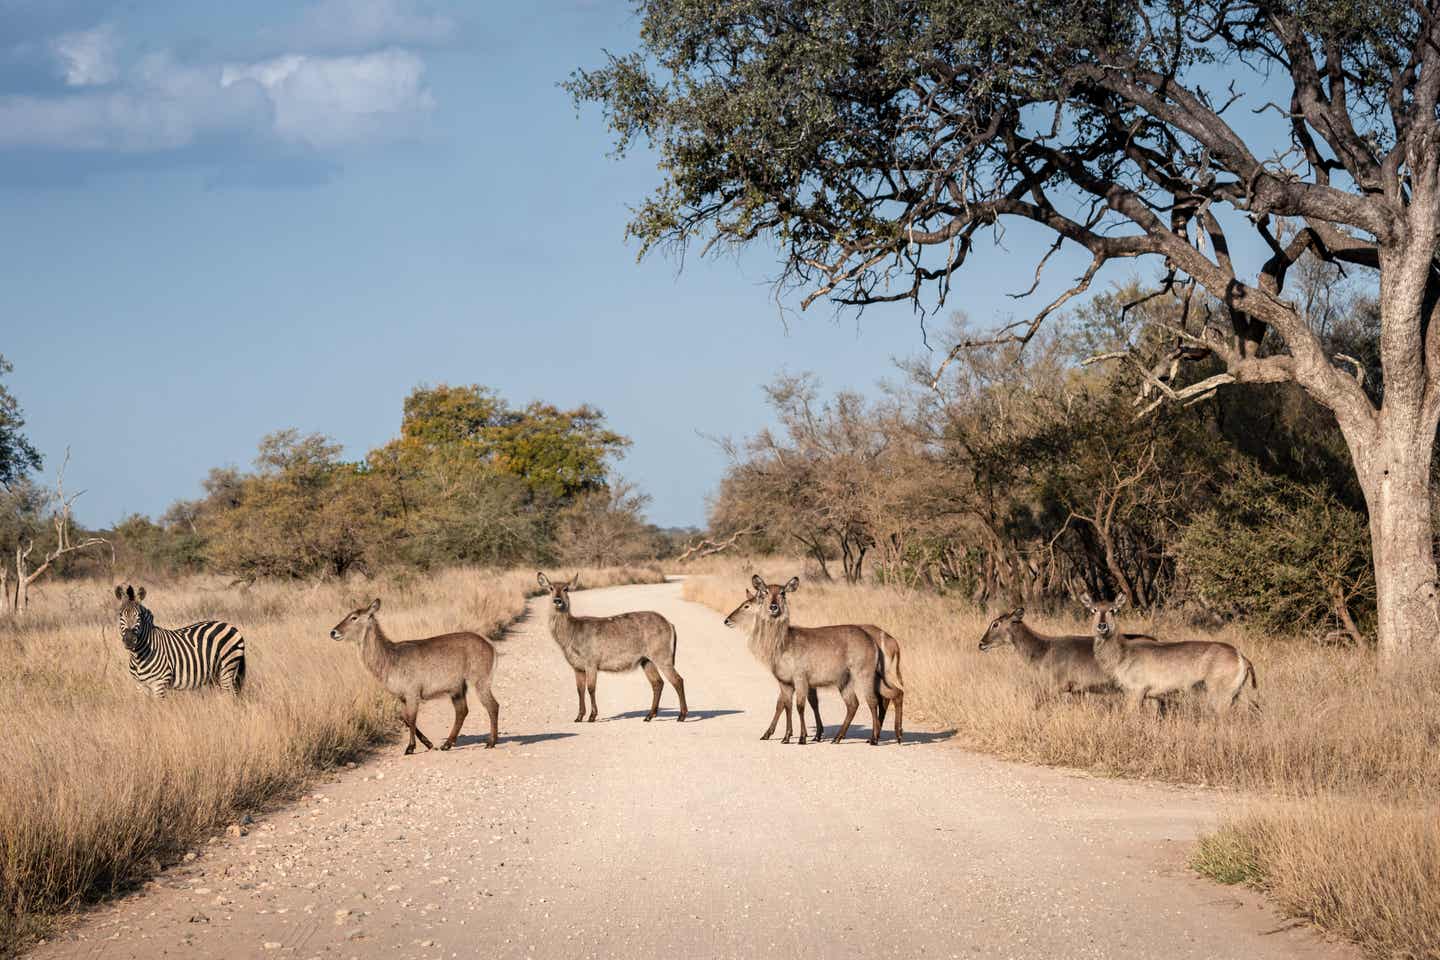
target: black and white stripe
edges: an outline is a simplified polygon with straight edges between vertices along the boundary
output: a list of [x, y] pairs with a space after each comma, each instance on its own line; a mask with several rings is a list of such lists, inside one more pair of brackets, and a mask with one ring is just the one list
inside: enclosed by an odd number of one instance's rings
[[244, 638], [235, 626], [219, 621], [202, 621], [174, 630], [157, 626], [150, 611], [140, 603], [144, 596], [143, 587], [138, 592], [126, 587], [119, 618], [122, 642], [129, 652], [129, 669], [133, 678], [155, 696], [162, 697], [168, 689], [194, 689], [213, 684], [238, 695], [243, 685], [245, 676]]

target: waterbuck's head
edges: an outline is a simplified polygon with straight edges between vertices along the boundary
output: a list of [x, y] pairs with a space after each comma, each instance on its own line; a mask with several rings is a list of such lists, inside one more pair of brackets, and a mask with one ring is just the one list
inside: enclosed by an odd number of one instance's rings
[[789, 618], [789, 612], [787, 595], [797, 590], [799, 586], [799, 577], [793, 577], [783, 585], [769, 585], [757, 574], [752, 577], [751, 583], [755, 590], [753, 603], [758, 604], [756, 615], [762, 619], [779, 620]]
[[569, 592], [578, 587], [579, 576], [578, 572], [568, 581], [563, 581], [558, 584], [553, 583], [543, 572], [538, 572], [537, 577], [539, 585], [550, 594], [550, 601], [557, 613], [568, 613], [570, 609], [570, 601]]
[[727, 627], [735, 627], [740, 617], [756, 610], [757, 606], [756, 600], [758, 595], [747, 588], [745, 592], [746, 599], [726, 616], [722, 624]]
[[1087, 592], [1081, 596], [1081, 602], [1092, 615], [1091, 631], [1096, 640], [1108, 640], [1116, 635], [1116, 626], [1113, 614], [1125, 606], [1126, 598], [1123, 593], [1110, 602], [1094, 601]]
[[991, 622], [979, 643], [978, 649], [983, 652], [997, 646], [1014, 644], [1014, 631], [1023, 622], [1024, 608], [1020, 607], [1011, 611], [1003, 613]]
[[144, 586], [137, 588], [129, 585], [115, 586], [115, 597], [120, 603], [118, 618], [121, 641], [126, 650], [133, 652], [140, 648], [143, 625], [147, 612], [142, 604], [146, 594]]
[[355, 641], [360, 641], [364, 639], [367, 630], [374, 622], [375, 615], [381, 604], [381, 600], [377, 597], [368, 606], [359, 608], [351, 612], [332, 628], [329, 635], [333, 640], [340, 641], [348, 640]]

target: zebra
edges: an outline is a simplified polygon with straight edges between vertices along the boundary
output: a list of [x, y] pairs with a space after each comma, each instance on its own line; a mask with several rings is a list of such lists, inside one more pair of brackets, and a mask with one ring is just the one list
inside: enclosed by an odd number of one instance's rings
[[151, 611], [144, 606], [145, 588], [126, 585], [115, 587], [115, 598], [120, 601], [119, 626], [122, 644], [129, 653], [129, 670], [132, 678], [155, 697], [163, 698], [168, 689], [193, 689], [216, 683], [228, 692], [239, 695], [244, 682], [246, 669], [243, 638], [237, 628], [222, 621], [201, 621], [172, 631], [155, 625]]

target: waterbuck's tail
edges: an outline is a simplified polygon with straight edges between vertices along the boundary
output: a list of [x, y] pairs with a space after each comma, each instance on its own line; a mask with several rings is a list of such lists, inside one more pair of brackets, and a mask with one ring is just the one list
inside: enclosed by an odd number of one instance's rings
[[673, 623], [669, 623], [672, 635], [672, 667], [678, 652], [678, 633]]
[[1249, 681], [1252, 689], [1258, 689], [1257, 679], [1253, 664], [1247, 658], [1245, 662]]
[[[879, 656], [878, 662], [883, 682], [903, 693], [903, 684], [900, 661], [900, 648], [898, 642], [883, 630], [877, 629], [877, 648]], [[888, 647], [894, 653], [887, 653]]]

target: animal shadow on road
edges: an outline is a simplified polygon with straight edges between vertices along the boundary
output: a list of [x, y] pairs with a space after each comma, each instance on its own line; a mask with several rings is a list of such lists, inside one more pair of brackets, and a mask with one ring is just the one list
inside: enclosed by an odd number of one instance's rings
[[[728, 715], [740, 714], [746, 711], [733, 709], [699, 710], [691, 710], [687, 714], [686, 724]], [[634, 710], [603, 718], [607, 720], [616, 720], [642, 718], [648, 714], [648, 710]], [[673, 720], [678, 714], [677, 709], [661, 709], [656, 716], [656, 720], [668, 719]]]
[[[925, 731], [914, 731], [905, 729], [903, 745], [924, 744], [944, 741], [953, 738], [957, 731], [953, 729], [933, 732]], [[863, 744], [871, 734], [870, 728], [852, 724], [842, 745], [853, 742]], [[894, 745], [893, 730], [884, 730], [881, 736], [880, 744], [886, 746]], [[825, 742], [829, 743], [838, 727], [834, 722], [827, 722], [825, 730]]]
[[[574, 737], [576, 733], [566, 732], [549, 732], [545, 733], [518, 735], [504, 735], [497, 738], [497, 747], [510, 743], [521, 745], [528, 745], [548, 741]], [[488, 735], [461, 735], [456, 742], [456, 747], [486, 743]]]

